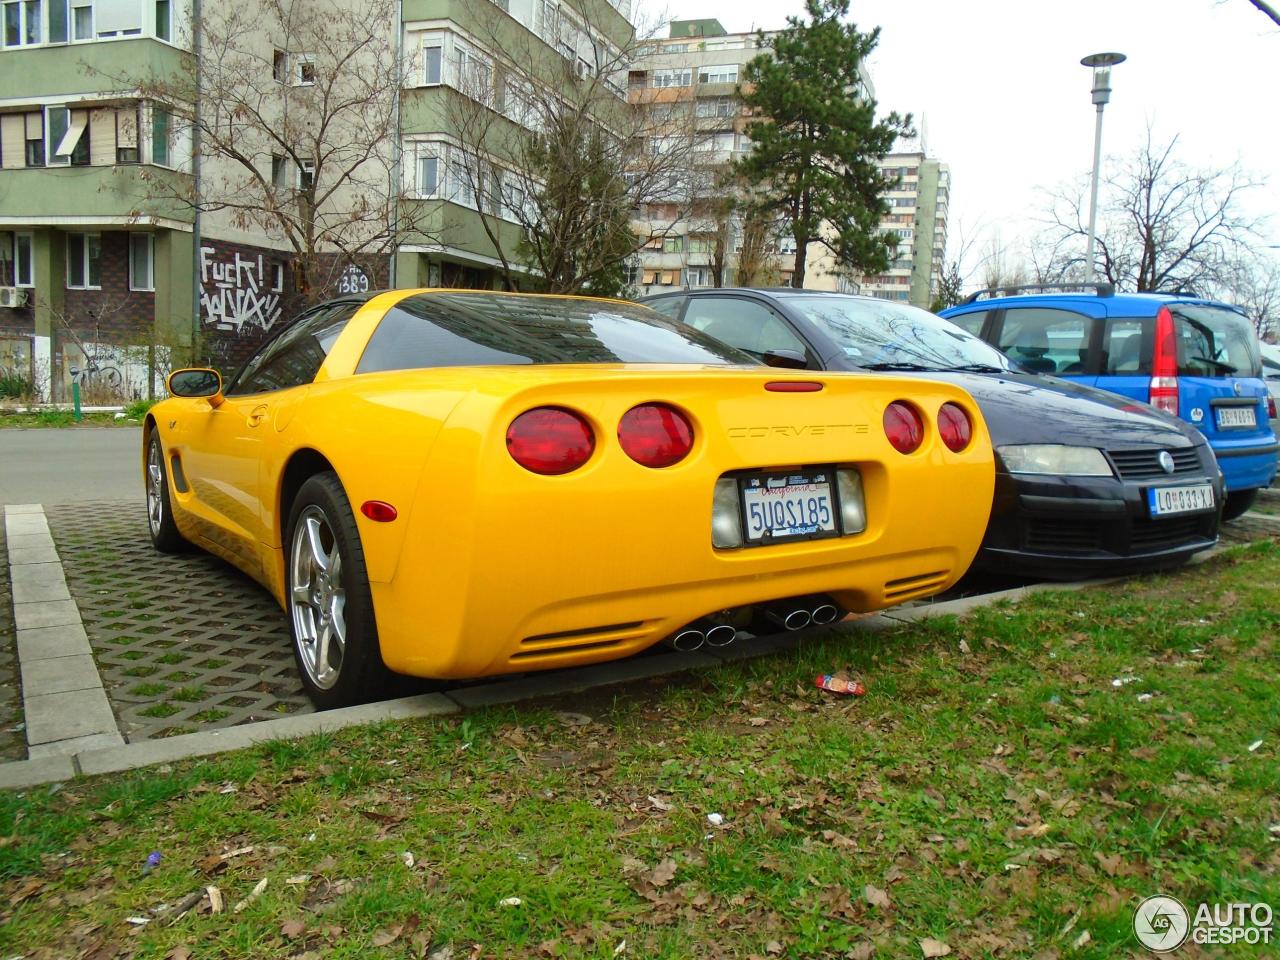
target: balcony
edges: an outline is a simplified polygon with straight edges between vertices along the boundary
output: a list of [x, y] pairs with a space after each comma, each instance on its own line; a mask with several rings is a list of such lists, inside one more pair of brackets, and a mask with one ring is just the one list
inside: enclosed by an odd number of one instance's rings
[[121, 90], [123, 78], [161, 77], [181, 74], [190, 54], [164, 42], [146, 37], [60, 45], [10, 48], [0, 51], [0, 90], [7, 101], [17, 102], [38, 97], [80, 97], [104, 91]]
[[98, 218], [111, 218], [111, 222], [128, 219], [154, 217], [191, 222], [192, 213], [172, 201], [148, 199], [157, 195], [159, 188], [144, 181], [144, 175], [187, 179], [185, 175], [159, 167], [139, 165], [40, 167], [0, 171], [0, 211], [6, 223], [49, 222], [49, 218], [65, 218], [65, 222], [101, 222]]

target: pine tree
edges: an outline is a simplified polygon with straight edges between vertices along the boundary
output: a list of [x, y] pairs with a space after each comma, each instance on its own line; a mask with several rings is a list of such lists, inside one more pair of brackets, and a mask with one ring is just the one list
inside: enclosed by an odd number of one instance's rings
[[881, 196], [886, 184], [876, 162], [891, 151], [898, 136], [911, 134], [911, 117], [891, 113], [877, 121], [876, 104], [862, 89], [859, 66], [878, 45], [879, 28], [865, 34], [841, 19], [848, 14], [849, 0], [806, 0], [808, 19], [789, 17], [787, 27], [769, 41], [761, 34], [761, 45], [770, 49], [745, 65], [741, 99], [759, 118], [746, 127], [754, 149], [736, 163], [736, 172], [755, 187], [757, 211], [761, 216], [784, 220], [795, 238], [796, 248], [792, 287], [803, 287], [808, 243], [819, 242], [831, 252], [843, 272], [873, 274], [887, 269], [889, 248], [898, 240], [880, 232], [879, 223], [888, 209]]

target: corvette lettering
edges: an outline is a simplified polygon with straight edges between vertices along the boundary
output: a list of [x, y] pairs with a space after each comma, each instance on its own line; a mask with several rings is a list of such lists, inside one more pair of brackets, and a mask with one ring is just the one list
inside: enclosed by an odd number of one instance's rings
[[780, 437], [831, 436], [846, 431], [861, 433], [867, 432], [867, 426], [863, 424], [819, 424], [798, 426], [784, 425], [731, 427], [727, 429], [729, 437], [735, 439], [751, 438]]

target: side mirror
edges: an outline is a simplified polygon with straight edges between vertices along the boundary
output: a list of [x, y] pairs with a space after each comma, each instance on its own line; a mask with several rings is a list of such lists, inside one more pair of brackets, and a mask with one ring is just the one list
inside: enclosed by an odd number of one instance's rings
[[808, 369], [808, 358], [802, 352], [786, 349], [766, 351], [763, 355], [762, 360], [765, 365], [770, 367], [790, 369]]
[[221, 376], [216, 370], [205, 368], [190, 368], [176, 371], [170, 374], [167, 383], [169, 392], [176, 397], [196, 399], [207, 398], [211, 407], [218, 407], [223, 401]]

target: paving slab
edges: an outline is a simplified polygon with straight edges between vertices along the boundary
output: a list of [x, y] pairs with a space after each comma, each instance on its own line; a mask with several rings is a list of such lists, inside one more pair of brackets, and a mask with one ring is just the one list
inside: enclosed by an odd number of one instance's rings
[[52, 756], [0, 764], [0, 789], [16, 790], [43, 784], [73, 779], [76, 773], [72, 756]]
[[25, 663], [29, 661], [58, 657], [65, 657], [88, 653], [90, 648], [84, 628], [79, 624], [73, 624], [29, 629], [21, 629], [17, 631], [17, 645], [21, 662]]
[[60, 581], [46, 584], [17, 582], [13, 584], [12, 596], [14, 604], [58, 600], [71, 600], [70, 594], [64, 579]]
[[118, 732], [108, 734], [92, 734], [84, 736], [54, 741], [44, 744], [33, 744], [28, 749], [30, 759], [60, 756], [72, 756], [90, 750], [114, 748], [126, 744], [123, 738]]
[[72, 600], [48, 600], [14, 604], [14, 618], [18, 631], [37, 628], [80, 624], [81, 620], [77, 604]]
[[10, 567], [9, 574], [12, 584], [43, 585], [66, 582], [61, 563], [57, 560], [48, 562], [25, 564]]
[[301, 737], [347, 727], [385, 721], [442, 716], [459, 713], [458, 705], [439, 693], [412, 697], [317, 713], [286, 717], [274, 720], [128, 744], [122, 747], [85, 751], [75, 758], [83, 775], [93, 775], [135, 769], [156, 764], [239, 749], [263, 742]]
[[5, 504], [4, 511], [5, 516], [25, 514], [43, 514], [43, 508], [42, 504], [36, 503], [28, 503], [24, 504]]
[[25, 564], [33, 564], [54, 563], [60, 559], [53, 546], [45, 547], [17, 548], [9, 551], [8, 560], [11, 568]]
[[49, 534], [49, 528], [45, 517], [42, 511], [38, 513], [10, 515], [6, 513], [5, 520], [6, 533], [8, 537], [13, 537], [30, 534]]
[[53, 548], [54, 544], [51, 535], [46, 533], [29, 533], [7, 537], [7, 544], [9, 549]]
[[27, 741], [32, 745], [102, 733], [117, 733], [118, 729], [114, 715], [105, 696], [88, 694], [84, 690], [24, 697]]
[[65, 657], [34, 660], [21, 663], [21, 672], [24, 696], [28, 697], [82, 690], [101, 690], [102, 684], [92, 655], [87, 653]]

